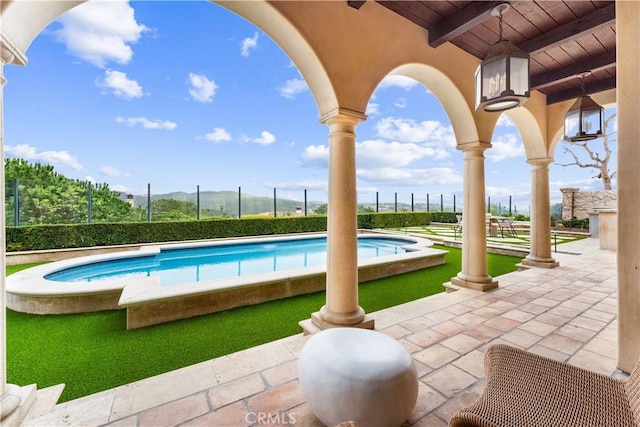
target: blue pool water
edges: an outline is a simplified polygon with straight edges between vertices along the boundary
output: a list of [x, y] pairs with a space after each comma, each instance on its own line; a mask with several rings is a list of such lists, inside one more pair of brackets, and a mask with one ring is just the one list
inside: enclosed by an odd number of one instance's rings
[[[158, 276], [162, 285], [173, 285], [211, 280], [314, 266], [326, 266], [326, 237], [292, 240], [227, 244], [174, 249], [162, 249], [157, 255], [126, 257], [76, 266], [56, 271], [45, 276], [49, 280], [63, 282], [91, 282], [96, 280]], [[396, 238], [381, 237], [369, 238], [358, 238], [358, 259], [363, 259], [405, 253], [404, 246], [415, 243], [414, 241]]]

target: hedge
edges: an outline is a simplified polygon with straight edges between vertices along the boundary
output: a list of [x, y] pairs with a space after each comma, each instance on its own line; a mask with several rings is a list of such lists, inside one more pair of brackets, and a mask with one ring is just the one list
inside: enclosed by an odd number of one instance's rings
[[[102, 223], [59, 225], [45, 225], [6, 227], [7, 252], [8, 252], [135, 244], [234, 237], [327, 231], [327, 217], [322, 215], [271, 218], [223, 219], [192, 221], [128, 223]], [[425, 225], [432, 221], [456, 223], [455, 212], [402, 212], [400, 213], [367, 213], [358, 215], [358, 229], [394, 228]]]

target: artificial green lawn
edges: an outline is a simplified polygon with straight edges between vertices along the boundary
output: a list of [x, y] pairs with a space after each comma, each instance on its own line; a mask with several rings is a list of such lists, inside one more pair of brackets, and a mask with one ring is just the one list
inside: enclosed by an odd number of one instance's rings
[[[7, 310], [7, 378], [9, 383], [23, 385], [36, 383], [39, 389], [62, 383], [66, 385], [60, 401], [70, 400], [278, 339], [302, 332], [298, 321], [307, 319], [325, 303], [325, 292], [317, 293], [280, 300], [134, 330], [126, 330], [126, 310], [121, 310], [95, 313], [64, 315], [33, 315]], [[359, 286], [359, 303], [368, 313], [444, 291], [443, 285], [460, 271], [462, 253], [459, 249], [434, 246], [449, 251], [444, 265], [364, 283]], [[488, 272], [493, 277], [513, 271], [520, 258], [492, 254], [488, 254]], [[7, 267], [7, 275], [19, 270], [29, 266]]]

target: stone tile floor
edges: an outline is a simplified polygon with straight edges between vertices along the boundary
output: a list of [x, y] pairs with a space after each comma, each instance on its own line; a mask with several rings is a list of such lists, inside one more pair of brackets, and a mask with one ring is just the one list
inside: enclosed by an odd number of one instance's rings
[[[510, 344], [556, 359], [609, 375], [624, 377], [624, 373], [616, 370], [617, 337], [616, 326], [616, 252], [598, 250], [598, 239], [585, 239], [561, 245], [564, 251], [581, 254], [553, 253], [560, 266], [554, 269], [531, 269], [499, 276], [499, 289], [485, 293], [464, 290], [452, 293], [444, 293], [370, 314], [376, 319], [376, 329], [399, 340], [413, 356], [419, 375], [419, 394], [417, 404], [406, 426], [446, 426], [448, 420], [458, 409], [471, 403], [484, 388], [483, 354], [489, 345], [500, 342]], [[277, 341], [44, 409], [39, 404], [47, 399], [38, 399], [24, 421], [22, 426], [206, 426], [225, 427], [269, 425], [274, 426], [321, 426], [306, 404], [297, 381], [296, 363], [300, 350], [308, 338], [300, 334]], [[52, 388], [39, 391], [41, 397], [60, 391]]]

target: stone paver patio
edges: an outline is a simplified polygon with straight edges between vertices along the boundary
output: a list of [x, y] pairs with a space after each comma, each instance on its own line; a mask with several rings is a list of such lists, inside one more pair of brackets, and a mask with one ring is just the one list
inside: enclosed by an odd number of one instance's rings
[[[585, 239], [562, 245], [562, 251], [581, 254], [553, 253], [561, 266], [554, 269], [531, 269], [499, 276], [499, 289], [485, 293], [464, 290], [452, 293], [443, 293], [373, 313], [377, 329], [399, 340], [414, 357], [420, 381], [418, 401], [407, 426], [446, 426], [451, 415], [474, 400], [484, 387], [483, 354], [489, 345], [499, 342], [506, 343], [608, 375], [625, 376], [616, 367], [617, 342], [616, 319], [616, 252], [599, 250], [598, 239]], [[53, 402], [61, 391], [59, 386], [40, 390], [36, 401], [22, 426], [208, 426], [225, 427], [269, 425], [274, 426], [321, 426], [308, 407], [298, 385], [296, 368], [297, 356], [308, 338], [301, 334], [54, 406]]]

